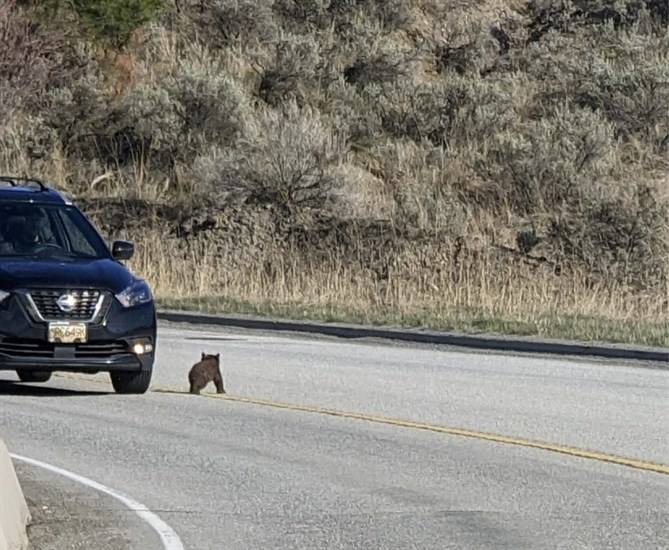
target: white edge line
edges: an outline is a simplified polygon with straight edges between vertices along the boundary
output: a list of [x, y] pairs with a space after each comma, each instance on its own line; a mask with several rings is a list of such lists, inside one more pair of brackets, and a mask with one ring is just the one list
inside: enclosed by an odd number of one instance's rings
[[173, 529], [144, 505], [136, 501], [130, 497], [116, 490], [97, 482], [72, 472], [50, 464], [12, 453], [9, 453], [11, 457], [17, 460], [22, 461], [53, 472], [59, 475], [67, 477], [79, 483], [90, 487], [96, 490], [107, 494], [118, 500], [135, 513], [143, 520], [152, 527], [155, 532], [159, 535], [165, 550], [184, 550], [184, 547], [179, 537]]

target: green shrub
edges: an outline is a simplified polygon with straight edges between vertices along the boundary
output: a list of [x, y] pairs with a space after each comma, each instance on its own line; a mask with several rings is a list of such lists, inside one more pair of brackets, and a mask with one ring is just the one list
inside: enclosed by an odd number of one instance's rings
[[120, 116], [118, 128], [114, 135], [119, 141], [119, 146], [125, 143], [131, 156], [122, 155], [122, 164], [127, 164], [136, 158], [147, 158], [155, 161], [148, 164], [153, 167], [170, 165], [174, 158], [180, 154], [180, 148], [186, 141], [183, 136], [185, 132], [184, 123], [184, 108], [170, 96], [169, 92], [164, 88], [158, 88], [151, 86], [139, 86], [132, 89], [124, 96], [122, 105], [118, 112]]
[[617, 135], [630, 139], [641, 137], [659, 154], [662, 141], [669, 135], [669, 119], [667, 115], [669, 104], [669, 39], [663, 46], [655, 42], [656, 53], [643, 58], [627, 57], [620, 57], [614, 62], [592, 54], [574, 67], [574, 75], [576, 82], [571, 92], [579, 105], [603, 112], [615, 127]]
[[166, 0], [41, 0], [32, 2], [37, 7], [38, 11], [46, 20], [55, 22], [57, 26], [67, 26], [72, 14], [75, 18], [78, 26], [85, 36], [113, 50], [118, 50], [126, 45], [135, 31], [147, 23], [153, 21], [166, 6]]

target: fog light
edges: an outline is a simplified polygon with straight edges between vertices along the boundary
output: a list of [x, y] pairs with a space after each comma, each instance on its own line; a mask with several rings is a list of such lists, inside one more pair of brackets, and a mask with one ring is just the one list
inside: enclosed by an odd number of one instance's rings
[[150, 342], [146, 341], [137, 341], [132, 345], [131, 349], [133, 353], [137, 355], [141, 355], [149, 353], [153, 350], [153, 346]]

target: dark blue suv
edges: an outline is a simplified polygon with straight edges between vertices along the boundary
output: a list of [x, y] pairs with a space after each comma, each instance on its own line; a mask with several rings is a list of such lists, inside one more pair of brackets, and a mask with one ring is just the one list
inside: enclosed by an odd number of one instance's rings
[[0, 370], [13, 370], [23, 382], [47, 382], [55, 371], [87, 373], [109, 372], [115, 392], [138, 394], [146, 392], [150, 385], [155, 356], [157, 324], [155, 307], [151, 290], [147, 282], [135, 276], [120, 262], [130, 259], [134, 252], [133, 243], [116, 240], [110, 248], [91, 222], [66, 196], [37, 180], [0, 176]]

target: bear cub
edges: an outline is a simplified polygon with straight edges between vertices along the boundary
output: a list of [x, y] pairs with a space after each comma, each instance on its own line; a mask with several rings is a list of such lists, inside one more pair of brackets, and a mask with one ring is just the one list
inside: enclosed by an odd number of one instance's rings
[[225, 394], [224, 383], [220, 368], [220, 353], [213, 355], [202, 352], [201, 356], [201, 360], [193, 365], [188, 375], [190, 386], [190, 394], [199, 395], [201, 390], [212, 381], [216, 388], [216, 393], [221, 394]]

